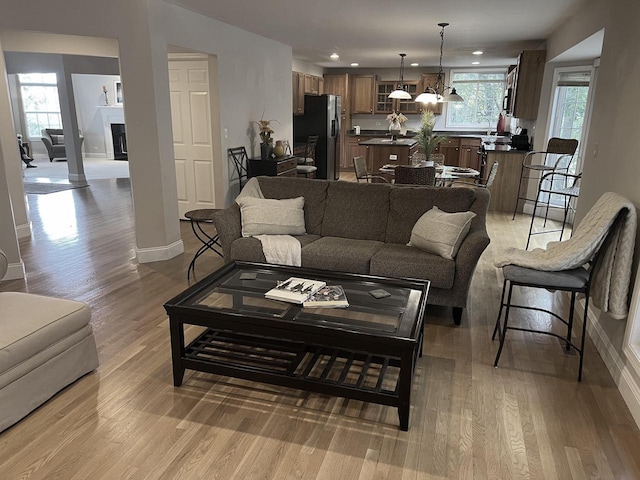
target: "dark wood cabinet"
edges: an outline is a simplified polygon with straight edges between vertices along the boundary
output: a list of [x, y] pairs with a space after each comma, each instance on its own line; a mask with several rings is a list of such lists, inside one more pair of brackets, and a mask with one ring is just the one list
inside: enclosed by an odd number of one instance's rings
[[376, 84], [376, 98], [374, 110], [376, 114], [387, 114], [394, 111], [406, 114], [411, 114], [418, 113], [422, 104], [418, 104], [414, 101], [419, 89], [420, 81], [405, 81], [404, 84], [408, 93], [412, 96], [412, 100], [405, 100], [389, 98], [389, 94], [395, 90], [398, 81], [378, 81]]
[[478, 151], [481, 145], [481, 138], [457, 137], [448, 137], [445, 141], [441, 142], [436, 149], [436, 153], [444, 154], [445, 158], [444, 163], [450, 166], [457, 166], [465, 168], [472, 168], [480, 171], [480, 160], [478, 156]]
[[267, 160], [263, 160], [260, 158], [251, 158], [248, 160], [249, 164], [249, 177], [264, 176], [297, 176], [297, 157], [289, 156], [288, 157], [276, 158]]
[[324, 75], [324, 80], [323, 93], [337, 95], [341, 96], [341, 114], [349, 116], [351, 112], [350, 106], [349, 83], [349, 74], [340, 74], [338, 75]]
[[508, 101], [510, 109], [507, 113], [511, 113], [514, 117], [522, 119], [533, 119], [537, 118], [539, 104], [546, 59], [546, 50], [528, 50], [520, 53], [514, 75], [508, 82], [512, 83], [510, 94], [512, 98]]
[[292, 72], [292, 99], [293, 115], [300, 115], [304, 114], [304, 95], [305, 83], [304, 74], [297, 72]]
[[357, 156], [363, 156], [367, 161], [367, 165], [369, 173], [371, 173], [371, 163], [369, 157], [369, 151], [367, 147], [363, 145], [359, 145], [359, 143], [365, 141], [369, 140], [374, 137], [354, 136], [349, 136], [349, 143], [347, 151], [347, 157], [342, 165], [353, 165], [353, 158]]

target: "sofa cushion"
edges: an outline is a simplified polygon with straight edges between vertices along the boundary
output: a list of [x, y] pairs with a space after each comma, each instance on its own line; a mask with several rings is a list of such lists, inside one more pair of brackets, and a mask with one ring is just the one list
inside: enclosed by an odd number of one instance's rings
[[0, 374], [12, 368], [31, 357], [36, 352], [42, 351], [84, 328], [89, 322], [91, 315], [90, 309], [86, 304], [75, 301], [17, 292], [2, 292], [0, 296], [0, 309], [3, 317], [13, 321], [4, 321], [0, 330]]
[[315, 241], [302, 247], [302, 266], [308, 268], [365, 274], [369, 273], [370, 264], [370, 260], [375, 254], [384, 244], [378, 241], [364, 240], [356, 240], [347, 238], [327, 237], [323, 237]]
[[370, 274], [389, 277], [426, 279], [431, 282], [431, 286], [437, 288], [448, 289], [453, 286], [455, 275], [455, 261], [409, 246], [390, 243], [386, 243], [373, 257], [370, 264]]
[[304, 197], [300, 197], [280, 200], [244, 197], [235, 199], [241, 210], [242, 236], [247, 237], [261, 235], [300, 235], [306, 233], [303, 207], [305, 202]]
[[384, 241], [387, 227], [387, 217], [389, 213], [389, 192], [393, 187], [386, 184], [368, 184], [345, 182], [331, 182], [327, 194], [327, 203], [322, 228], [322, 235], [327, 236], [379, 241]]
[[412, 230], [409, 245], [413, 246], [425, 251], [439, 255], [447, 259], [454, 259], [462, 242], [469, 231], [472, 219], [477, 215], [472, 212], [452, 212], [454, 213], [443, 212], [435, 206], [432, 209], [424, 213], [416, 223]]
[[306, 229], [307, 233], [320, 235], [325, 208], [327, 191], [330, 182], [323, 180], [310, 180], [302, 178], [280, 177], [258, 177], [260, 188], [265, 198], [278, 199], [293, 198], [301, 196], [305, 198], [304, 212]]
[[[251, 237], [241, 238], [235, 240], [231, 245], [230, 256], [230, 260], [235, 260], [253, 262], [266, 263], [266, 259], [263, 252], [261, 243], [257, 238]], [[301, 244], [302, 247], [319, 239], [319, 235], [308, 235], [294, 236]]]
[[468, 211], [475, 199], [475, 190], [466, 188], [411, 187], [395, 187], [390, 194], [390, 208], [386, 228], [385, 242], [397, 243], [405, 245], [409, 242], [412, 229], [419, 218], [427, 211], [436, 206], [441, 210], [447, 212], [455, 212]]

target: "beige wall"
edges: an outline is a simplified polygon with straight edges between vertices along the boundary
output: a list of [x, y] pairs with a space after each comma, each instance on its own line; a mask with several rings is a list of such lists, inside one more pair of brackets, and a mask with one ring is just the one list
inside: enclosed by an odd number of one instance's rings
[[[136, 225], [136, 242], [139, 261], [163, 260], [181, 253], [183, 248], [180, 237], [172, 137], [167, 64], [167, 44], [215, 55], [218, 59], [220, 109], [221, 115], [216, 174], [217, 207], [223, 207], [230, 203], [235, 192], [229, 189], [226, 149], [230, 146], [257, 146], [249, 121], [258, 119], [264, 114], [266, 118], [276, 118], [283, 124], [279, 136], [291, 138], [291, 48], [284, 45], [160, 1], [130, 0], [112, 0], [105, 14], [104, 2], [93, 0], [67, 0], [62, 4], [45, 0], [22, 2], [12, 0], [3, 2], [0, 30], [12, 47], [36, 51], [57, 52], [53, 45], [57, 41], [65, 53], [86, 53], [94, 46], [98, 55], [110, 55], [116, 42], [120, 60], [121, 76], [127, 100], [124, 106], [127, 125], [129, 156]], [[86, 42], [76, 36], [90, 36]], [[41, 33], [25, 33], [19, 30]]]
[[[640, 134], [640, 116], [638, 110], [640, 103], [640, 91], [637, 87], [640, 76], [640, 49], [636, 41], [640, 14], [640, 3], [635, 0], [592, 0], [576, 15], [552, 35], [548, 43], [549, 59], [556, 56], [604, 27], [605, 31], [603, 47], [594, 99], [593, 112], [584, 161], [582, 186], [577, 215], [578, 222], [604, 192], [614, 191], [630, 199], [636, 206], [640, 205], [640, 189], [637, 182], [640, 177]], [[602, 355], [616, 379], [637, 420], [640, 424], [640, 365], [631, 349], [625, 347], [625, 336], [635, 332], [635, 350], [640, 353], [640, 315], [635, 306], [640, 290], [640, 282], [635, 282], [631, 313], [626, 321], [615, 320], [602, 313], [598, 313], [595, 330], [599, 337], [596, 342]], [[637, 241], [632, 281], [636, 276], [640, 246]]]

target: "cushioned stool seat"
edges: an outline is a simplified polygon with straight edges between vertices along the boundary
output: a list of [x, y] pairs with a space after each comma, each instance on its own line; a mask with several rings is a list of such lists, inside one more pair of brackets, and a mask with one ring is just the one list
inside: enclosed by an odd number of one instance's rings
[[90, 322], [91, 313], [89, 307], [81, 302], [18, 292], [1, 292], [0, 297], [0, 431], [4, 430], [27, 415], [62, 389], [98, 366], [97, 350]]

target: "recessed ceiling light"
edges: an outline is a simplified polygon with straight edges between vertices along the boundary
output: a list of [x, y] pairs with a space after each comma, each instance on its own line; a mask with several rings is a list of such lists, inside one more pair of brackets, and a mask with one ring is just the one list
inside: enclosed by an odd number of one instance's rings
[[480, 63], [479, 61], [475, 61], [470, 63], [473, 65], [479, 65]]
[[358, 67], [359, 65], [360, 64], [355, 62], [350, 64], [352, 67]]
[[339, 54], [335, 53], [332, 53], [330, 56], [331, 59], [335, 60], [339, 59]]
[[412, 68], [413, 67], [415, 67], [419, 66], [419, 63], [411, 63]]
[[483, 53], [483, 51], [479, 50], [472, 52], [473, 55], [482, 55]]

